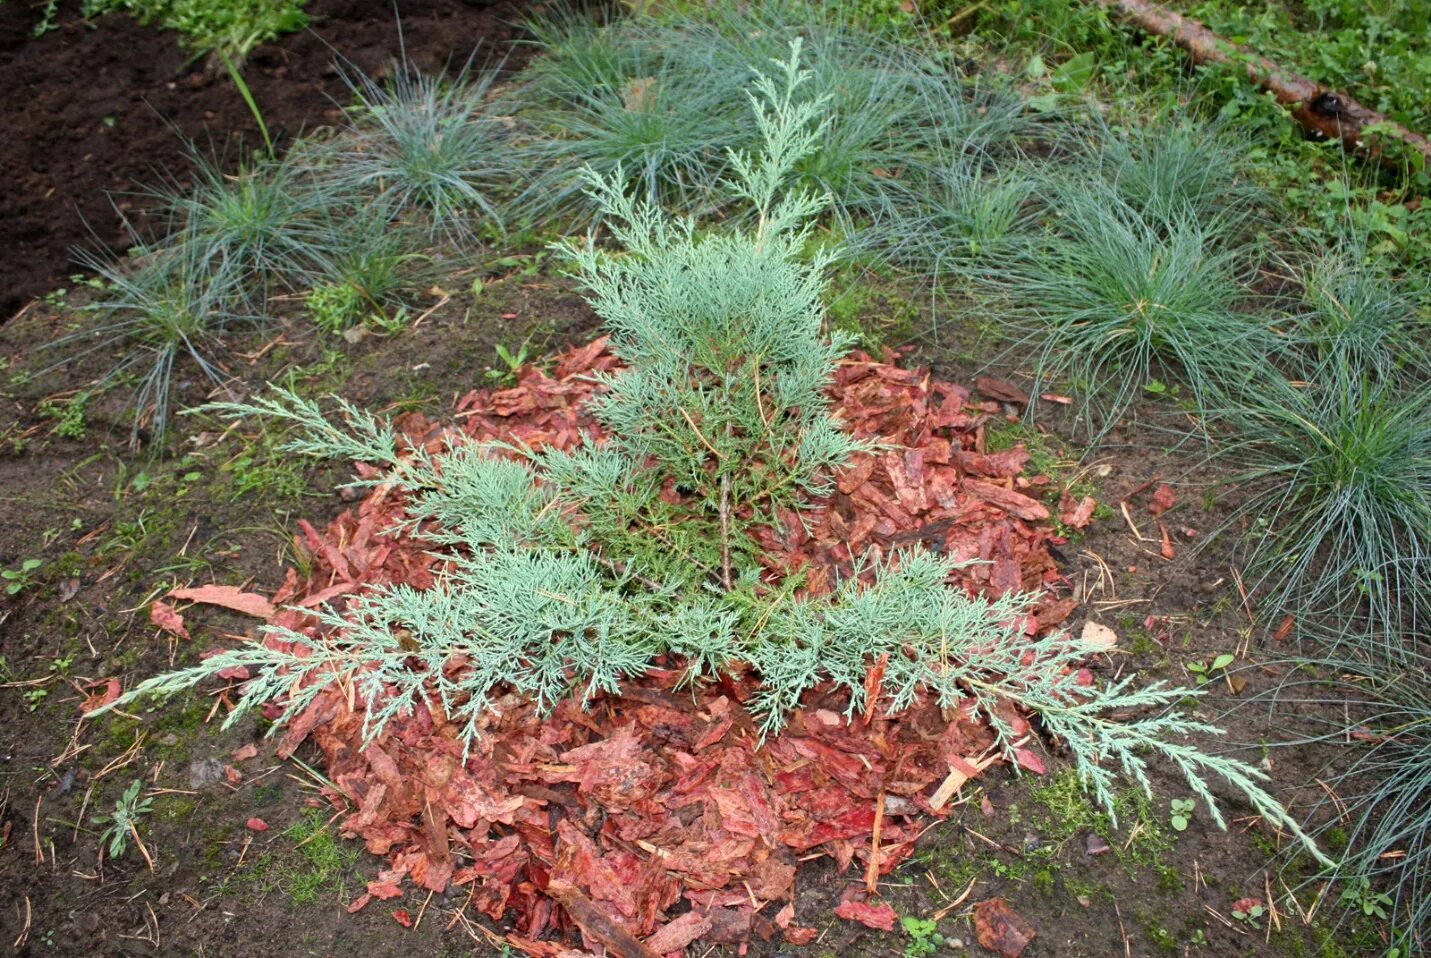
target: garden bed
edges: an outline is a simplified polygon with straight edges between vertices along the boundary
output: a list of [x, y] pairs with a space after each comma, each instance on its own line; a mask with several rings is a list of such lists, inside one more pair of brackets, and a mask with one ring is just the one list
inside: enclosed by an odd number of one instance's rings
[[[1145, 953], [1378, 954], [1385, 928], [1373, 920], [1301, 913], [1313, 864], [1291, 854], [1233, 792], [1213, 787], [1233, 826], [1220, 833], [1201, 806], [1188, 815], [1184, 781], [1155, 765], [1151, 801], [1129, 783], [1114, 795], [1117, 825], [1081, 792], [1070, 755], [1031, 717], [1033, 734], [1017, 762], [980, 769], [935, 807], [928, 797], [985, 734], [924, 702], [896, 722], [872, 713], [845, 720], [840, 696], [815, 692], [781, 736], [754, 750], [741, 673], [687, 693], [664, 665], [582, 713], [569, 703], [545, 719], [513, 700], [491, 727], [504, 770], [459, 762], [456, 733], [426, 711], [395, 732], [389, 758], [365, 750], [361, 717], [332, 693], [275, 748], [254, 716], [217, 731], [238, 690], [213, 681], [164, 705], [146, 703], [77, 723], [81, 713], [141, 680], [257, 634], [255, 617], [164, 597], [170, 585], [216, 583], [278, 603], [335, 598], [382, 580], [423, 580], [428, 560], [378, 532], [398, 499], [341, 488], [350, 465], [294, 460], [279, 426], [202, 414], [173, 419], [164, 458], [135, 458], [123, 441], [134, 420], [115, 391], [64, 405], [107, 371], [103, 352], [51, 369], [42, 358], [106, 292], [84, 286], [28, 304], [0, 333], [7, 385], [0, 434], [0, 564], [20, 587], [0, 605], [0, 712], [5, 762], [0, 806], [0, 926], [21, 953], [324, 953], [357, 945], [376, 955], [520, 948], [545, 956], [599, 943], [616, 953], [629, 945], [600, 924], [614, 916], [658, 944], [771, 954], [927, 954], [931, 948], [969, 949], [1005, 902], [1038, 933], [1024, 955]], [[1319, 713], [1309, 705], [1254, 706], [1288, 676], [1299, 627], [1275, 628], [1248, 597], [1235, 544], [1250, 491], [1228, 483], [1234, 471], [1167, 427], [1191, 419], [1173, 367], [1135, 389], [1087, 459], [1075, 452], [1091, 425], [1068, 385], [1035, 377], [1029, 353], [983, 363], [1005, 332], [982, 318], [991, 301], [941, 303], [963, 320], [922, 333], [924, 286], [859, 268], [843, 271], [830, 314], [872, 351], [901, 346], [898, 367], [860, 355], [840, 367], [833, 396], [855, 433], [889, 439], [921, 455], [871, 455], [838, 477], [832, 511], [762, 534], [768, 553], [841, 575], [862, 546], [917, 546], [987, 559], [958, 584], [975, 592], [1049, 589], [1034, 621], [1113, 643], [1086, 665], [1095, 680], [1199, 686], [1193, 716], [1220, 725], [1243, 758], [1269, 772], [1295, 818], [1326, 797], [1319, 780], [1333, 748], [1265, 748]], [[437, 242], [439, 271], [403, 305], [405, 321], [320, 330], [300, 296], [274, 295], [266, 329], [224, 334], [226, 398], [251, 399], [272, 381], [393, 415], [417, 442], [441, 445], [442, 422], [479, 438], [568, 443], [593, 429], [580, 404], [613, 360], [591, 341], [598, 322], [544, 246], [483, 236]], [[271, 130], [312, 128], [340, 78], [315, 72], [319, 41], [302, 35], [255, 53], [247, 74]], [[509, 39], [515, 10], [452, 4], [404, 17], [408, 57], [417, 65], [448, 63], [454, 23]], [[317, 28], [364, 68], [392, 38], [387, 20], [351, 20], [315, 4]], [[207, 119], [214, 129], [246, 129], [251, 118], [227, 80], [205, 77], [174, 99], [181, 117], [222, 93], [230, 99]], [[147, 798], [126, 853], [105, 855], [105, 819], [133, 781]], [[641, 803], [678, 792], [709, 829], [686, 832]], [[196, 370], [176, 365], [173, 408], [195, 407], [214, 394]], [[61, 16], [61, 30], [18, 47], [23, 57], [92, 35]], [[689, 760], [722, 769], [721, 784], [742, 783], [739, 801], [690, 778]], [[160, 154], [152, 139], [108, 143], [131, 163]], [[95, 36], [155, 35], [107, 20]], [[448, 756], [446, 785], [429, 780], [436, 753]], [[652, 86], [621, 91], [633, 113]], [[1034, 425], [1022, 417], [1031, 394], [1042, 403]], [[681, 896], [708, 911], [668, 909]]]

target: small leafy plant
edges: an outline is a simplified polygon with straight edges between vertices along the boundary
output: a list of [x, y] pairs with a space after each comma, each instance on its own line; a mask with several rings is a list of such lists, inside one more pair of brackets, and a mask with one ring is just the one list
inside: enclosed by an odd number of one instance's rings
[[484, 380], [495, 385], [510, 385], [514, 383], [516, 375], [528, 362], [528, 343], [524, 341], [514, 353], [501, 343], [494, 344], [494, 353], [502, 364], [501, 368], [490, 368], [484, 372]]
[[1256, 929], [1260, 928], [1260, 921], [1266, 912], [1266, 908], [1259, 899], [1243, 898], [1234, 902], [1231, 911], [1233, 919], [1250, 927]]
[[1170, 803], [1170, 824], [1175, 831], [1181, 832], [1187, 830], [1196, 808], [1195, 802], [1189, 799], [1172, 799]]
[[90, 18], [113, 12], [127, 12], [142, 24], [153, 24], [179, 33], [185, 45], [199, 54], [212, 51], [240, 61], [256, 47], [281, 35], [303, 29], [308, 22], [302, 8], [308, 0], [84, 0], [82, 10], [85, 17]]
[[[136, 779], [117, 800], [112, 811], [95, 815], [91, 819], [94, 824], [106, 826], [100, 836], [100, 843], [111, 859], [120, 858], [126, 853], [131, 837], [139, 848], [143, 849], [143, 843], [138, 830], [139, 817], [152, 812], [152, 797], [141, 798], [142, 781]], [[143, 850], [144, 858], [148, 859], [148, 852]]]
[[1340, 896], [1340, 903], [1347, 908], [1360, 912], [1364, 917], [1375, 917], [1382, 920], [1387, 920], [1389, 916], [1388, 909], [1394, 909], [1395, 902], [1390, 895], [1373, 889], [1369, 878], [1363, 875], [1354, 877], [1343, 890]]
[[305, 308], [315, 325], [327, 332], [340, 333], [361, 321], [366, 302], [360, 291], [348, 283], [326, 283], [313, 288], [305, 299]]
[[79, 440], [85, 438], [85, 408], [87, 397], [81, 394], [66, 401], [44, 401], [40, 403], [38, 410], [42, 416], [55, 420], [54, 434], [66, 438]]
[[33, 574], [42, 564], [42, 560], [34, 558], [23, 559], [19, 567], [0, 571], [0, 578], [6, 582], [5, 593], [9, 596], [13, 596], [37, 584]]
[[1204, 684], [1214, 679], [1219, 673], [1223, 673], [1235, 661], [1236, 657], [1233, 653], [1220, 653], [1212, 659], [1206, 662], [1191, 662], [1186, 665], [1187, 670], [1195, 675], [1199, 684]]
[[901, 926], [910, 939], [904, 950], [905, 958], [926, 958], [936, 953], [943, 943], [943, 938], [937, 929], [937, 922], [931, 919], [924, 919], [913, 916], [903, 916], [900, 920]]

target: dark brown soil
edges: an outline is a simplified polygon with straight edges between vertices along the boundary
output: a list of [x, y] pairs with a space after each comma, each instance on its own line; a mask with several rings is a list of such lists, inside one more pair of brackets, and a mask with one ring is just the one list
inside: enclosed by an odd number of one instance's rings
[[[54, 31], [33, 38], [44, 4], [15, 0], [0, 4], [0, 87], [7, 101], [7, 133], [0, 140], [0, 288], [0, 323], [30, 299], [65, 284], [73, 246], [97, 244], [122, 249], [127, 244], [118, 211], [137, 213], [141, 203], [122, 194], [159, 181], [164, 170], [183, 179], [182, 139], [237, 157], [236, 141], [258, 146], [262, 141], [248, 108], [224, 70], [181, 49], [175, 33], [142, 27], [123, 14], [88, 21], [80, 16], [80, 0], [61, 2]], [[364, 72], [378, 71], [401, 54], [393, 4], [376, 0], [315, 0], [307, 6], [311, 30], [284, 37], [253, 52], [243, 72], [272, 135], [284, 139], [335, 121], [347, 90], [331, 64], [337, 51]], [[408, 58], [422, 70], [499, 60], [512, 52], [524, 14], [536, 4], [519, 0], [405, 0], [399, 8]]]

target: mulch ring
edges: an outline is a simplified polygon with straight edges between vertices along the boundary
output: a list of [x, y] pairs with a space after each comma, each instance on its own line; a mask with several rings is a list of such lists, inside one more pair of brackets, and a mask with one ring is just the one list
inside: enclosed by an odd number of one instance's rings
[[[956, 789], [994, 760], [993, 734], [964, 707], [943, 711], [925, 699], [893, 718], [876, 710], [847, 720], [839, 697], [816, 689], [780, 733], [762, 743], [743, 704], [757, 687], [754, 675], [736, 675], [678, 692], [676, 663], [658, 663], [641, 679], [583, 709], [569, 702], [544, 719], [528, 701], [511, 694], [487, 715], [484, 733], [465, 762], [456, 724], [418, 704], [411, 717], [392, 719], [381, 738], [364, 747], [363, 715], [337, 686], [328, 688], [288, 729], [279, 749], [286, 756], [308, 738], [323, 752], [335, 806], [353, 809], [340, 826], [388, 864], [349, 910], [402, 895], [404, 882], [440, 893], [455, 885], [473, 910], [509, 924], [511, 945], [542, 958], [602, 948], [624, 957], [679, 953], [695, 940], [741, 944], [755, 935], [801, 944], [814, 939], [813, 916], [794, 914], [797, 865], [823, 855], [860, 870], [835, 913], [880, 929], [893, 927], [894, 910], [870, 899], [878, 880], [910, 855], [920, 834], [943, 816]], [[1029, 457], [1021, 447], [990, 454], [984, 448], [985, 425], [1002, 414], [997, 403], [972, 401], [968, 390], [860, 353], [840, 365], [830, 392], [836, 411], [855, 434], [885, 443], [882, 452], [860, 456], [840, 474], [831, 497], [777, 527], [758, 530], [772, 580], [803, 566], [811, 592], [827, 590], [859, 555], [870, 558], [915, 545], [982, 562], [964, 568], [950, 587], [994, 594], [1017, 588], [1042, 596], [1023, 623], [1030, 636], [1056, 626], [1074, 607], [1051, 592], [1062, 580], [1050, 556], [1049, 510], [1036, 498], [1050, 478], [1020, 474]], [[566, 447], [601, 437], [583, 404], [596, 388], [589, 374], [618, 368], [603, 339], [560, 356], [551, 374], [528, 366], [513, 389], [472, 391], [458, 403], [457, 425], [444, 428], [412, 414], [398, 423], [412, 443], [438, 452], [460, 442], [489, 440]], [[313, 557], [308, 578], [289, 569], [271, 622], [299, 630], [314, 624], [301, 610], [386, 582], [432, 585], [430, 544], [387, 533], [404, 514], [401, 494], [380, 486], [321, 531], [303, 522], [298, 543]], [[1035, 772], [1043, 770], [1036, 753], [1020, 747], [1016, 760]], [[1008, 715], [1017, 730], [1028, 730], [1022, 716]]]

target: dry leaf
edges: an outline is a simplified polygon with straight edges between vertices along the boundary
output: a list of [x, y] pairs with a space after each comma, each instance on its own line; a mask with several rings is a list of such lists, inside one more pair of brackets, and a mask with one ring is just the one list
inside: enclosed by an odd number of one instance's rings
[[1153, 515], [1158, 516], [1165, 512], [1175, 504], [1175, 496], [1173, 490], [1166, 484], [1161, 484], [1155, 489], [1147, 510]]
[[977, 940], [981, 947], [997, 953], [1005, 958], [1018, 958], [1037, 934], [1034, 928], [1018, 913], [1012, 910], [1004, 899], [996, 898], [975, 904], [973, 922]]
[[1028, 401], [1027, 393], [1015, 385], [1004, 380], [991, 377], [979, 377], [975, 383], [976, 390], [986, 398], [1018, 405], [1025, 405]]
[[170, 592], [167, 597], [204, 604], [216, 605], [262, 619], [271, 619], [276, 612], [272, 604], [267, 598], [255, 593], [245, 592], [233, 586], [211, 585], [193, 588], [177, 589]]
[[845, 920], [857, 922], [871, 928], [888, 932], [892, 931], [897, 916], [892, 907], [885, 903], [873, 904], [851, 901], [839, 903], [835, 910], [836, 916]]
[[1085, 529], [1091, 522], [1098, 502], [1091, 496], [1085, 496], [1076, 502], [1065, 493], [1060, 502], [1060, 521], [1065, 525], [1076, 530]]
[[1109, 651], [1117, 645], [1118, 638], [1116, 632], [1111, 628], [1089, 620], [1084, 625], [1080, 637], [1081, 642], [1085, 645], [1100, 651]]
[[631, 79], [623, 92], [623, 107], [630, 112], [643, 112], [654, 106], [654, 96], [653, 92], [656, 81], [656, 77], [645, 77]]
[[185, 625], [183, 617], [170, 605], [161, 601], [154, 601], [150, 607], [150, 617], [151, 623], [163, 631], [186, 640], [192, 638]]

